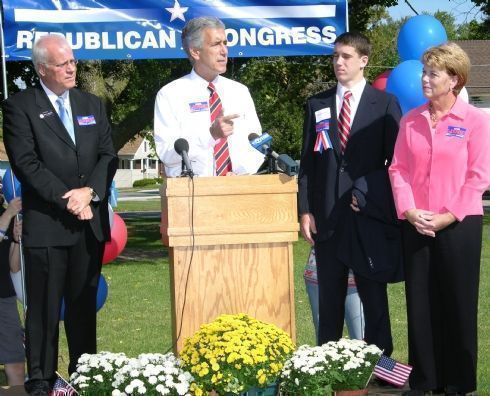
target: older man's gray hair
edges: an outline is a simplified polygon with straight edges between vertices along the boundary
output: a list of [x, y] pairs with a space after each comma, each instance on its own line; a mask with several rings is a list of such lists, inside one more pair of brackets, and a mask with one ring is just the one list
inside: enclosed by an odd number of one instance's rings
[[44, 35], [40, 37], [35, 41], [32, 49], [31, 60], [34, 66], [36, 73], [38, 73], [38, 64], [46, 64], [48, 61], [48, 51], [44, 43], [47, 40], [58, 40], [60, 45], [65, 45], [70, 46], [70, 45], [64, 36], [60, 34], [54, 33]]
[[190, 55], [190, 48], [202, 48], [203, 40], [203, 34], [204, 29], [208, 28], [215, 29], [225, 29], [224, 23], [219, 19], [215, 17], [205, 16], [194, 18], [187, 22], [182, 31], [182, 43], [183, 47], [189, 58], [192, 62], [192, 58]]

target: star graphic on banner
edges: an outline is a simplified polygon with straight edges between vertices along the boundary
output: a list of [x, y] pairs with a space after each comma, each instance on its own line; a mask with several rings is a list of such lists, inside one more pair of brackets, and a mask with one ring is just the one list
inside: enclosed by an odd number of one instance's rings
[[171, 17], [170, 22], [174, 21], [176, 19], [180, 19], [185, 22], [185, 20], [184, 13], [188, 11], [188, 7], [181, 7], [178, 1], [179, 0], [175, 0], [174, 6], [171, 8], [165, 8], [167, 11], [171, 13]]

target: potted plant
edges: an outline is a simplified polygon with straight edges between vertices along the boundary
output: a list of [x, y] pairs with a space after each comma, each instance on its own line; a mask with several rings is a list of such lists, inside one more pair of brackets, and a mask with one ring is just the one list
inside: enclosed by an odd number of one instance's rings
[[183, 370], [180, 365], [180, 361], [171, 353], [165, 355], [157, 354], [142, 354], [135, 358], [129, 358], [123, 353], [101, 352], [97, 354], [83, 354], [78, 362], [76, 371], [70, 378], [72, 386], [83, 396], [91, 396], [110, 395], [114, 396], [131, 395], [158, 395], [181, 396], [190, 396], [190, 385], [193, 379], [191, 374]]
[[289, 358], [293, 351], [294, 345], [289, 335], [274, 325], [257, 320], [245, 314], [221, 315], [212, 322], [204, 325], [191, 337], [185, 340], [181, 356], [184, 368], [191, 372], [196, 380], [190, 387], [196, 396], [206, 395], [210, 392], [215, 392], [219, 395], [236, 395], [254, 388], [265, 388], [276, 381], [283, 367], [284, 362]]
[[190, 396], [190, 386], [193, 380], [192, 374], [183, 370], [180, 366], [181, 362], [171, 352], [165, 355], [159, 354], [141, 354], [135, 359], [131, 359], [114, 376], [112, 396], [133, 395], [157, 395], [180, 396]]
[[332, 394], [343, 395], [347, 392], [358, 395], [367, 393], [366, 387], [382, 352], [376, 345], [369, 345], [361, 340], [354, 340], [343, 338], [338, 341], [333, 341], [317, 347], [313, 347], [306, 345], [300, 346], [285, 364], [281, 374], [280, 385], [281, 395], [308, 395], [315, 396]]
[[70, 377], [70, 382], [80, 395], [92, 396], [103, 395], [110, 395], [112, 391], [112, 383], [115, 373], [128, 362], [127, 356], [123, 353], [114, 353], [103, 351], [96, 354], [84, 354], [78, 359], [76, 370]]

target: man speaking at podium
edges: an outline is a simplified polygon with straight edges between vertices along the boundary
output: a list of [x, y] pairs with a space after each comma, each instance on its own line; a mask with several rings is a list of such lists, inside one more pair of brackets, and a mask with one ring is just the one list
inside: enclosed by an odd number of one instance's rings
[[186, 139], [189, 144], [189, 157], [193, 173], [198, 176], [223, 176], [231, 174], [250, 174], [255, 173], [264, 160], [264, 156], [249, 144], [248, 136], [252, 133], [261, 134], [261, 128], [250, 93], [246, 86], [222, 76], [227, 67], [228, 51], [224, 24], [219, 19], [212, 17], [199, 17], [191, 20], [186, 24], [182, 32], [182, 44], [193, 67], [191, 73], [169, 83], [158, 92], [155, 103], [154, 122], [154, 132], [157, 154], [165, 166], [166, 177], [180, 176], [182, 170], [181, 166], [182, 158], [174, 149], [174, 144], [177, 139]]

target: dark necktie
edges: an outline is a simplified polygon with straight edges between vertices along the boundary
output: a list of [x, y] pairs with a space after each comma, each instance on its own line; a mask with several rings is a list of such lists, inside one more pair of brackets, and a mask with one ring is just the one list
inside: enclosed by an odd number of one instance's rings
[[[232, 170], [232, 165], [229, 153], [227, 138], [223, 138], [218, 141], [214, 147], [214, 155], [216, 174], [218, 176], [223, 176]], [[213, 123], [220, 113], [222, 109], [222, 105], [221, 100], [215, 88], [214, 84], [210, 82], [208, 86], [210, 93], [209, 104], [210, 112], [211, 124]]]
[[342, 106], [339, 114], [338, 123], [339, 136], [341, 145], [341, 150], [342, 154], [344, 153], [347, 145], [350, 134], [351, 114], [350, 99], [352, 96], [352, 92], [347, 90], [344, 94]]

